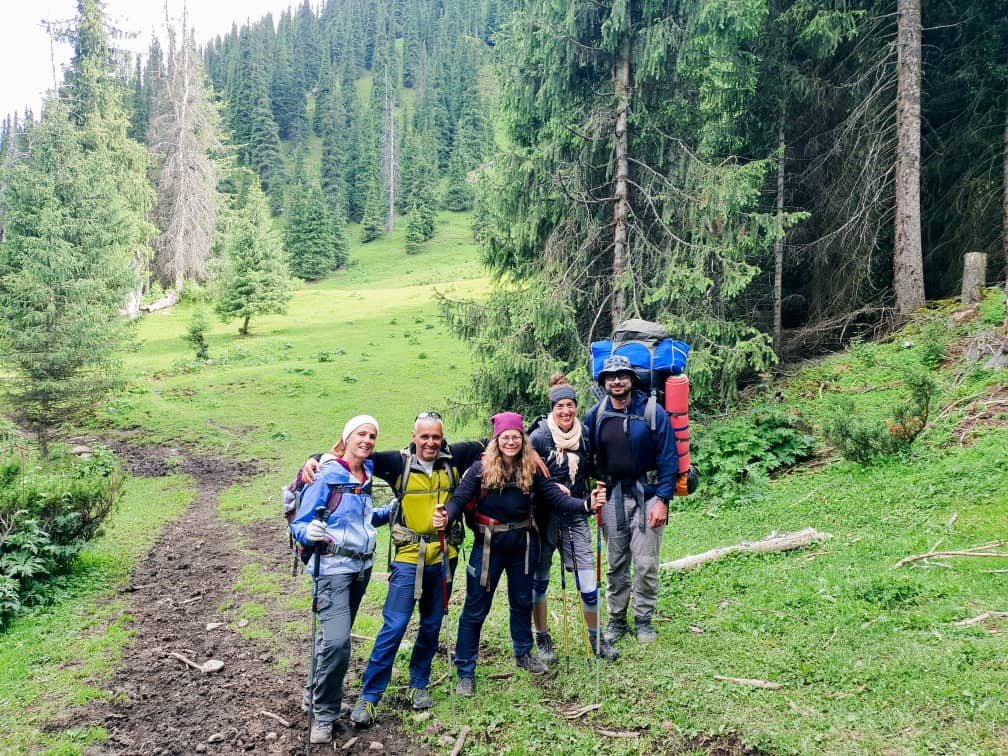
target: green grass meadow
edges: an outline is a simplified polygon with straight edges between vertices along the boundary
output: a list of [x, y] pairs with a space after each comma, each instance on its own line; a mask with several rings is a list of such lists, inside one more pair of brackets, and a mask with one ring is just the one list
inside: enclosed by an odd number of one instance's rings
[[[961, 423], [1005, 378], [964, 363], [953, 349], [933, 374], [941, 385], [940, 407], [909, 453], [864, 467], [839, 459], [824, 444], [820, 461], [753, 489], [752, 499], [732, 507], [712, 507], [701, 489], [673, 513], [662, 545], [664, 560], [808, 526], [833, 535], [823, 544], [791, 553], [730, 557], [686, 573], [664, 573], [657, 616], [658, 642], [646, 648], [624, 639], [619, 661], [597, 669], [584, 658], [574, 586], [567, 586], [567, 631], [557, 576], [551, 586], [551, 625], [561, 658], [554, 673], [536, 681], [514, 671], [507, 628], [506, 596], [501, 589], [483, 637], [488, 650], [477, 671], [477, 696], [472, 702], [450, 701], [443, 685], [435, 691], [435, 716], [453, 734], [470, 725], [466, 754], [706, 752], [719, 744], [741, 743], [775, 754], [1008, 754], [1008, 619], [961, 627], [953, 623], [989, 611], [1008, 611], [1008, 559], [953, 558], [893, 568], [901, 558], [933, 549], [964, 549], [1008, 535], [1008, 422], [990, 422], [967, 434]], [[401, 228], [386, 239], [361, 247], [351, 226], [352, 262], [347, 269], [297, 290], [288, 315], [253, 318], [250, 338], [211, 317], [209, 364], [195, 363], [182, 337], [196, 304], [145, 317], [138, 325], [139, 351], [128, 356], [131, 386], [103, 408], [91, 433], [130, 431], [141, 441], [254, 461], [263, 474], [224, 493], [220, 510], [238, 521], [279, 517], [274, 495], [308, 453], [329, 447], [350, 415], [368, 411], [381, 422], [379, 449], [404, 445], [416, 412], [443, 409], [470, 373], [467, 349], [448, 335], [431, 300], [432, 291], [479, 298], [489, 289], [464, 215], [445, 214], [422, 255], [405, 256]], [[102, 733], [48, 732], [42, 726], [68, 705], [98, 695], [130, 633], [116, 592], [140, 550], [131, 529], [141, 526], [148, 537], [192, 499], [191, 481], [176, 477], [133, 481], [105, 536], [82, 557], [65, 600], [19, 619], [0, 641], [0, 751], [78, 752]], [[766, 391], [816, 429], [831, 396], [854, 396], [859, 414], [884, 416], [898, 396], [898, 367], [924, 359], [935, 329], [866, 345], [805, 366]], [[291, 594], [249, 554], [234, 609], [250, 622], [245, 631], [289, 652], [276, 657], [282, 675], [307, 634], [308, 585]], [[409, 654], [405, 642], [384, 712], [398, 716], [425, 749], [448, 753], [441, 735], [395, 703]], [[355, 632], [374, 637], [379, 627], [384, 581], [375, 579]], [[946, 333], [964, 341], [994, 327], [989, 317]], [[772, 681], [783, 687], [772, 691], [716, 680], [716, 676]], [[450, 439], [481, 435], [486, 428], [448, 426]], [[561, 712], [597, 703], [602, 707], [569, 721]], [[457, 620], [464, 588], [457, 586], [450, 616]], [[287, 618], [277, 631], [266, 620], [277, 611]], [[944, 325], [948, 308], [928, 315]], [[355, 654], [366, 659], [369, 644], [356, 644]], [[434, 679], [445, 671], [443, 657], [435, 662]], [[702, 426], [693, 430], [702, 449]], [[1001, 300], [984, 305], [995, 313]], [[346, 680], [352, 694], [360, 681]]]

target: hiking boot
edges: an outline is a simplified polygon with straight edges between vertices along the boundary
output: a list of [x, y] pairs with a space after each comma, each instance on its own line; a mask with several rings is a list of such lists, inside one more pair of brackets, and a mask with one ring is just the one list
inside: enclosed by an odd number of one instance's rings
[[536, 642], [538, 649], [539, 658], [544, 664], [549, 665], [555, 663], [557, 659], [552, 638], [548, 630], [543, 632], [536, 632]]
[[516, 664], [519, 668], [525, 669], [532, 674], [536, 675], [545, 673], [547, 669], [546, 665], [538, 658], [528, 652], [515, 658]]
[[475, 691], [474, 678], [463, 677], [458, 679], [456, 691], [459, 696], [467, 698], [474, 697]]
[[606, 638], [604, 633], [600, 639], [596, 640], [596, 634], [590, 631], [589, 635], [589, 639], [592, 650], [596, 657], [609, 661], [616, 661], [619, 657], [619, 653], [615, 647], [610, 644]]
[[333, 722], [326, 722], [314, 721], [310, 733], [310, 743], [315, 744], [324, 744], [332, 741], [333, 735]]
[[651, 621], [636, 621], [636, 638], [639, 644], [646, 645], [657, 641], [657, 634], [650, 622]]
[[366, 728], [372, 725], [376, 716], [376, 708], [375, 703], [359, 699], [349, 718], [357, 728]]
[[608, 627], [604, 633], [604, 637], [610, 644], [614, 644], [629, 633], [629, 628], [625, 621], [617, 620], [610, 620]]
[[433, 700], [431, 695], [427, 689], [411, 689], [410, 694], [413, 710], [419, 711], [428, 709], [433, 706]]

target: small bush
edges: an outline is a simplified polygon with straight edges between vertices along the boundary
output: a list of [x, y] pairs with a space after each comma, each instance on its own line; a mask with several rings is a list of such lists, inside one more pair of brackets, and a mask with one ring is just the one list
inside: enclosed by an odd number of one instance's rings
[[691, 451], [691, 458], [698, 468], [703, 491], [713, 500], [725, 504], [731, 504], [754, 498], [754, 487], [763, 483], [773, 474], [811, 456], [815, 446], [815, 438], [802, 429], [802, 423], [799, 418], [774, 407], [763, 407], [727, 421], [709, 425]]
[[836, 397], [829, 406], [823, 426], [824, 437], [846, 458], [860, 464], [869, 464], [880, 456], [890, 456], [906, 451], [926, 425], [931, 404], [938, 391], [937, 385], [927, 372], [919, 369], [906, 369], [902, 380], [910, 396], [896, 405], [887, 416], [860, 414], [851, 397]]
[[183, 339], [193, 347], [195, 351], [196, 360], [205, 360], [209, 359], [209, 350], [206, 338], [206, 333], [209, 326], [205, 310], [198, 309], [193, 312], [188, 329]]
[[54, 580], [68, 571], [85, 543], [100, 534], [100, 527], [120, 495], [120, 478], [110, 453], [98, 450], [89, 460], [69, 459], [51, 461], [45, 468], [29, 469], [17, 458], [0, 459], [0, 629], [24, 607], [49, 602], [54, 592]]
[[920, 341], [919, 351], [921, 364], [927, 368], [935, 368], [945, 360], [947, 356], [951, 331], [948, 322], [943, 318], [937, 318], [931, 320], [923, 326], [919, 337]]

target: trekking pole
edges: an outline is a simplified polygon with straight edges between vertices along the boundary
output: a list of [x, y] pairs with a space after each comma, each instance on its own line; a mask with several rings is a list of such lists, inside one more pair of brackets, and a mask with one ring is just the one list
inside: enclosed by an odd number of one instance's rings
[[[308, 729], [305, 753], [310, 753], [311, 745], [311, 731], [313, 724], [314, 705], [316, 684], [317, 660], [316, 642], [318, 610], [318, 586], [321, 556], [320, 549], [315, 545], [314, 549], [313, 584], [312, 604], [311, 655], [310, 692], [308, 711]], [[327, 507], [319, 505], [315, 510], [315, 518], [323, 523], [326, 519]]]
[[[595, 663], [595, 693], [596, 703], [600, 703], [600, 667], [599, 662], [602, 627], [602, 589], [601, 572], [602, 550], [602, 510], [600, 506], [596, 511], [597, 526], [596, 531], [596, 583], [599, 597], [598, 604]], [[600, 489], [604, 484], [597, 481], [596, 490]], [[613, 502], [618, 506], [622, 503]]]
[[452, 716], [454, 720], [455, 711], [454, 682], [452, 672], [453, 668], [452, 664], [450, 638], [450, 624], [448, 620], [449, 608], [449, 598], [448, 579], [449, 563], [447, 554], [446, 535], [446, 528], [441, 528], [439, 532], [441, 555], [442, 577], [443, 611], [442, 623], [445, 629], [446, 660], [448, 677], [449, 695]]
[[569, 676], [570, 673], [570, 657], [568, 613], [565, 572], [563, 549], [563, 541], [562, 530], [559, 525], [559, 519], [557, 525], [558, 540], [560, 548], [560, 575], [563, 611], [564, 654], [566, 671]]

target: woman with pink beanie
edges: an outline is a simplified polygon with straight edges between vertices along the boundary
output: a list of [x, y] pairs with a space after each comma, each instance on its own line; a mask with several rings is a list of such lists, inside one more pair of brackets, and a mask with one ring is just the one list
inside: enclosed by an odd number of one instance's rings
[[540, 504], [562, 512], [591, 513], [604, 502], [604, 493], [594, 493], [586, 500], [567, 495], [540, 470], [541, 463], [525, 432], [521, 415], [513, 412], [503, 412], [493, 416], [493, 436], [482, 459], [470, 467], [444, 508], [436, 511], [433, 524], [436, 529], [443, 529], [465, 511], [472, 514], [476, 533], [467, 571], [467, 593], [459, 623], [456, 649], [457, 691], [460, 696], [472, 697], [475, 693], [474, 675], [482, 626], [490, 610], [494, 593], [502, 573], [507, 573], [511, 636], [516, 665], [534, 674], [545, 673], [546, 666], [532, 653], [533, 641], [531, 630], [532, 596], [532, 574], [538, 561], [539, 539], [535, 524], [536, 496]]

